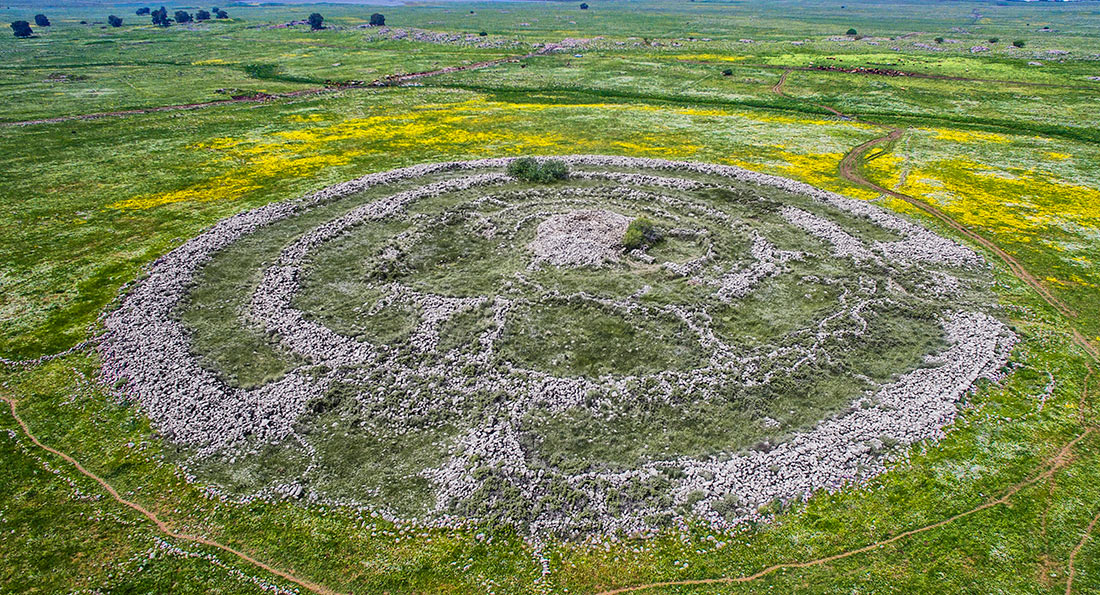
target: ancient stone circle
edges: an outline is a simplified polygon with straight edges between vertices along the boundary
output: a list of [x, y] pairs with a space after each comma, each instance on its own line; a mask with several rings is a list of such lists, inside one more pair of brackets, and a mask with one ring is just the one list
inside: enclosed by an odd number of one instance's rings
[[[783, 179], [728, 166], [606, 156], [568, 156], [570, 179], [542, 186], [518, 182], [506, 174], [507, 159], [429, 164], [373, 174], [294, 200], [265, 206], [224, 220], [152, 264], [116, 309], [105, 315], [104, 380], [145, 411], [157, 431], [183, 452], [196, 480], [231, 498], [289, 498], [365, 507], [389, 518], [431, 525], [509, 523], [528, 535], [642, 535], [696, 521], [721, 529], [767, 516], [769, 507], [866, 480], [886, 470], [912, 443], [939, 438], [976, 382], [999, 374], [1015, 338], [995, 316], [987, 266], [977, 253], [874, 205]], [[207, 268], [298, 223], [246, 278], [248, 289], [218, 297], [232, 313], [225, 323], [265, 338], [287, 363], [281, 373], [260, 383], [239, 383], [223, 361], [197, 347], [204, 330], [187, 322]], [[274, 448], [307, 462], [230, 489], [206, 470], [265, 462]], [[640, 215], [658, 222], [667, 240], [629, 253], [619, 244], [628, 223]], [[923, 349], [907, 335], [933, 336]], [[880, 351], [895, 359], [868, 365]]]

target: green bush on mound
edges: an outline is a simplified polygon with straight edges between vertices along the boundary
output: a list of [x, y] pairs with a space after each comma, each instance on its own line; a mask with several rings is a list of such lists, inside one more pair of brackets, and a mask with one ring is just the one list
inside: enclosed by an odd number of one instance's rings
[[628, 226], [624, 234], [623, 241], [623, 245], [627, 250], [631, 250], [639, 248], [643, 246], [650, 246], [659, 242], [664, 238], [661, 233], [650, 220], [644, 217], [640, 217], [632, 221]]
[[567, 179], [569, 173], [567, 165], [563, 161], [550, 159], [540, 162], [533, 158], [527, 157], [514, 160], [508, 165], [507, 173], [518, 179], [530, 182], [547, 183]]

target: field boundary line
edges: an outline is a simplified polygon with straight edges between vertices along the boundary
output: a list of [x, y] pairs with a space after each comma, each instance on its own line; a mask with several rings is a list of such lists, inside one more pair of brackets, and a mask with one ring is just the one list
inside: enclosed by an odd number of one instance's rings
[[38, 447], [63, 459], [75, 467], [80, 473], [96, 482], [117, 502], [137, 512], [153, 523], [160, 532], [169, 537], [215, 548], [230, 554], [250, 564], [319, 595], [338, 595], [338, 593], [322, 585], [297, 576], [289, 572], [267, 564], [239, 550], [204, 537], [177, 532], [153, 512], [138, 504], [125, 498], [111, 485], [105, 480], [87, 469], [75, 458], [40, 441], [31, 431], [27, 424], [17, 412], [17, 400], [0, 394], [0, 399], [9, 405], [11, 414], [26, 436]]
[[[1100, 85], [1070, 85], [1058, 83], [1047, 83], [1035, 81], [1023, 81], [1007, 79], [991, 79], [930, 74], [890, 69], [874, 69], [844, 68], [837, 66], [795, 66], [740, 62], [731, 66], [743, 68], [757, 68], [769, 70], [787, 70], [872, 76], [905, 79], [910, 78], [980, 83], [995, 83], [1007, 86], [1017, 86], [1055, 88], [1100, 92]], [[685, 60], [683, 61], [704, 64], [714, 64], [716, 63], [700, 60]]]
[[428, 71], [408, 73], [397, 73], [379, 78], [372, 81], [352, 81], [274, 94], [260, 93], [253, 95], [201, 102], [114, 111], [70, 115], [47, 118], [8, 122], [0, 122], [0, 127], [19, 127], [84, 120], [89, 120], [172, 111], [185, 111], [241, 103], [257, 103], [275, 100], [326, 94], [350, 89], [379, 88], [399, 85], [410, 80], [485, 68], [505, 63], [515, 62], [537, 56], [551, 53], [564, 48], [561, 44], [551, 43], [535, 51], [522, 55], [508, 56], [466, 65], [450, 66]]

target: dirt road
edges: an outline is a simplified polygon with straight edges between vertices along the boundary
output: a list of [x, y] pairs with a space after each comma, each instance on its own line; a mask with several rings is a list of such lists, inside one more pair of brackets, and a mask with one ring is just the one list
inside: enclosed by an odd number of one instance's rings
[[265, 563], [241, 551], [208, 538], [178, 532], [152, 512], [141, 505], [123, 497], [105, 480], [88, 470], [74, 458], [41, 442], [33, 433], [17, 411], [17, 400], [1, 395], [0, 399], [9, 405], [11, 414], [27, 437], [38, 447], [61, 458], [72, 465], [78, 472], [96, 482], [117, 502], [137, 512], [153, 523], [161, 533], [171, 538], [209, 546], [230, 554], [254, 566], [297, 585], [319, 595], [336, 595], [336, 592], [324, 586], [297, 576], [291, 572]]
[[[929, 214], [993, 253], [1004, 262], [1015, 276], [1035, 290], [1042, 299], [1067, 318], [1076, 318], [1077, 314], [1056, 296], [1014, 258], [996, 245], [935, 207], [917, 198], [883, 187], [868, 180], [859, 172], [859, 165], [864, 155], [874, 147], [897, 140], [904, 134], [905, 129], [867, 121], [843, 113], [830, 106], [812, 104], [846, 119], [885, 128], [887, 133], [858, 145], [847, 152], [839, 163], [839, 173], [845, 179], [855, 184], [904, 201]], [[977, 507], [937, 522], [900, 533], [887, 539], [840, 553], [808, 561], [781, 563], [770, 566], [754, 574], [737, 577], [660, 582], [618, 588], [602, 592], [598, 595], [614, 595], [663, 587], [720, 584], [731, 584], [752, 582], [781, 570], [813, 567], [874, 550], [911, 536], [938, 528], [976, 513], [1008, 502], [1020, 490], [1042, 480], [1052, 478], [1056, 472], [1068, 464], [1072, 448], [1087, 436], [1097, 431], [1097, 427], [1088, 423], [1082, 433], [1060, 449], [1056, 455], [1037, 474], [1014, 485], [1000, 496], [989, 500]], [[1076, 557], [1089, 539], [1100, 520], [1100, 511], [1084, 529], [1081, 539], [1069, 555], [1066, 594], [1072, 594]], [[1084, 350], [1091, 359], [1100, 363], [1100, 350], [1077, 330], [1072, 329], [1073, 342]], [[791, 69], [785, 69], [779, 80], [772, 88], [773, 93], [790, 98], [783, 90]], [[1083, 387], [1079, 409], [1082, 415], [1081, 422], [1086, 423], [1083, 413], [1088, 396], [1088, 382], [1092, 374], [1091, 366]]]

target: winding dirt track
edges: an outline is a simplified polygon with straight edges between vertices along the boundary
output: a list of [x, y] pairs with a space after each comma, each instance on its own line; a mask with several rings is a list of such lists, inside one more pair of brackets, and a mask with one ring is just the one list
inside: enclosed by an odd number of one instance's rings
[[11, 414], [27, 437], [37, 446], [63, 459], [75, 467], [80, 473], [96, 482], [117, 502], [137, 512], [153, 523], [161, 533], [171, 538], [195, 543], [219, 549], [257, 567], [319, 595], [336, 595], [336, 592], [324, 586], [299, 577], [290, 572], [267, 564], [239, 550], [207, 538], [175, 531], [165, 522], [159, 519], [155, 513], [132, 501], [125, 499], [105, 480], [85, 468], [74, 458], [41, 442], [31, 431], [26, 423], [19, 415], [16, 409], [17, 400], [1, 395], [0, 399], [9, 405]]
[[[803, 562], [778, 563], [753, 574], [744, 576], [661, 582], [630, 586], [604, 591], [598, 595], [614, 595], [664, 587], [681, 586], [748, 583], [784, 569], [795, 569], [813, 567], [871, 551], [911, 536], [944, 526], [954, 521], [1007, 502], [1013, 496], [1024, 488], [1042, 480], [1052, 478], [1057, 471], [1069, 463], [1070, 449], [1097, 429], [1094, 425], [1087, 425], [1083, 432], [1067, 444], [1046, 464], [1040, 467], [1043, 471], [1011, 487], [999, 497], [989, 500], [977, 507], [932, 524], [903, 532], [884, 540], [833, 555]], [[994, 244], [940, 210], [916, 198], [878, 185], [866, 179], [859, 173], [858, 164], [870, 148], [899, 139], [906, 129], [857, 119], [830, 106], [813, 104], [847, 120], [868, 124], [886, 129], [888, 133], [858, 145], [845, 154], [839, 165], [839, 173], [845, 179], [855, 184], [902, 200], [929, 214], [995, 254], [1006, 264], [1014, 275], [1034, 289], [1043, 300], [1067, 318], [1076, 318], [1077, 313], [1055, 296], [1013, 257]], [[1085, 529], [1081, 539], [1070, 555], [1066, 591], [1067, 595], [1072, 593], [1076, 555], [1085, 545], [1100, 519], [1099, 511]], [[1076, 329], [1072, 329], [1073, 343], [1082, 348], [1091, 359], [1100, 363], [1100, 350]], [[1088, 382], [1093, 370], [1089, 367], [1079, 404], [1080, 421], [1085, 424], [1084, 409], [1088, 396]], [[780, 96], [791, 98], [783, 89], [791, 69], [786, 69], [771, 90]]]
[[661, 587], [745, 583], [754, 581], [784, 569], [796, 569], [813, 567], [850, 557], [880, 548], [911, 536], [932, 530], [998, 505], [1005, 504], [1017, 493], [1027, 487], [1052, 476], [1070, 461], [1070, 452], [1075, 445], [1094, 432], [1094, 428], [1090, 427], [1061, 448], [1058, 453], [1040, 468], [1041, 472], [1012, 486], [1000, 496], [989, 500], [974, 508], [934, 523], [900, 533], [892, 537], [858, 548], [809, 561], [781, 563], [768, 567], [756, 573], [739, 577], [730, 577], [662, 582], [631, 586], [601, 592], [599, 595], [615, 595]]
[[[819, 104], [812, 104], [818, 107], [823, 108], [845, 119], [886, 129], [888, 133], [857, 146], [844, 155], [839, 165], [839, 174], [845, 179], [855, 184], [904, 201], [941, 221], [953, 229], [992, 252], [1006, 264], [1015, 276], [1033, 288], [1046, 302], [1068, 318], [1075, 318], [1078, 314], [1051, 292], [1042, 282], [1029, 272], [1012, 256], [995, 244], [964, 225], [958, 222], [939, 209], [915, 197], [883, 187], [868, 180], [859, 172], [859, 165], [867, 152], [874, 147], [895, 141], [903, 135], [906, 129], [860, 119], [843, 113], [833, 107]], [[772, 87], [773, 92], [784, 97], [791, 98], [782, 90], [791, 69], [784, 71], [778, 83]], [[1081, 346], [1095, 358], [1100, 360], [1100, 353], [1086, 341]], [[1075, 333], [1081, 339], [1085, 338]]]
[[[935, 529], [990, 508], [1006, 503], [1021, 490], [1050, 477], [1070, 462], [1070, 452], [1075, 445], [1095, 431], [1096, 427], [1090, 426], [1060, 449], [1056, 455], [1039, 467], [1042, 471], [1012, 486], [1000, 496], [989, 500], [974, 508], [934, 523], [902, 532], [887, 539], [854, 549], [809, 561], [779, 563], [747, 576], [662, 582], [630, 586], [604, 591], [600, 595], [612, 595], [670, 586], [748, 583], [784, 569], [808, 568], [851, 557], [880, 548], [911, 536]], [[985, 247], [1001, 258], [1015, 275], [1038, 292], [1045, 301], [1068, 318], [1076, 318], [1076, 313], [1055, 296], [1017, 261], [995, 245], [934, 207], [918, 199], [880, 186], [864, 178], [858, 171], [858, 164], [867, 151], [876, 146], [897, 140], [905, 129], [863, 121], [889, 130], [886, 135], [868, 141], [850, 150], [840, 162], [840, 175], [853, 183], [902, 200], [935, 217], [972, 240]], [[71, 464], [82, 474], [98, 483], [115, 501], [137, 512], [153, 523], [159, 531], [168, 537], [208, 546], [228, 553], [254, 566], [320, 595], [337, 595], [334, 590], [263, 562], [239, 550], [204, 537], [177, 532], [153, 512], [134, 502], [124, 498], [105, 480], [85, 468], [72, 456], [48, 446], [37, 438], [17, 412], [17, 399], [0, 396], [9, 405], [11, 414], [27, 437], [38, 447], [59, 457]], [[234, 101], [226, 101], [80, 116], [6, 124], [23, 125], [180, 109], [194, 109]], [[1071, 594], [1075, 571], [1074, 565], [1077, 554], [1085, 545], [1100, 519], [1099, 511], [1085, 529], [1083, 536], [1071, 553], [1069, 559], [1066, 593]], [[477, 64], [400, 76], [413, 78], [484, 67], [516, 58], [506, 58]], [[1074, 342], [1084, 349], [1091, 358], [1100, 362], [1100, 351], [1074, 328]], [[788, 68], [771, 91], [786, 97], [783, 88], [789, 73]], [[1088, 377], [1086, 377], [1079, 412], [1083, 417], [1083, 407], [1088, 395]], [[861, 121], [822, 104], [826, 109], [840, 117], [855, 121]], [[326, 91], [316, 89], [294, 92], [300, 94]]]

